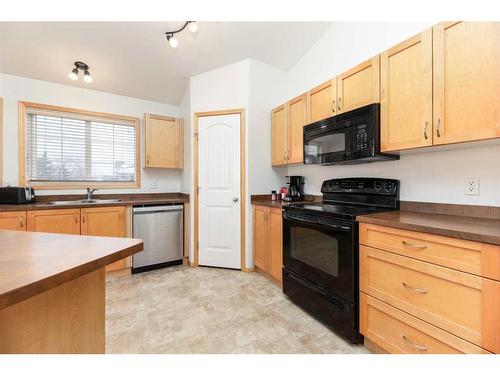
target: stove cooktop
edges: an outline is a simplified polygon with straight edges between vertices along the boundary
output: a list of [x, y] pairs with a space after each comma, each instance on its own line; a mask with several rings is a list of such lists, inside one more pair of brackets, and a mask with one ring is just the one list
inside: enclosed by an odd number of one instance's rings
[[299, 210], [302, 211], [329, 216], [346, 218], [354, 220], [356, 216], [372, 213], [379, 212], [387, 211], [390, 209], [379, 208], [381, 207], [363, 206], [359, 206], [344, 204], [339, 204], [323, 203], [320, 202], [316, 203], [308, 203], [292, 204], [285, 207], [285, 209]]

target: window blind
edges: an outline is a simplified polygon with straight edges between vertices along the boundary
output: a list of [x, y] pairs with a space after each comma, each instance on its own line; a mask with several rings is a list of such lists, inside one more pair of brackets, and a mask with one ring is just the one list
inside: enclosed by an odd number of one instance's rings
[[136, 182], [136, 129], [134, 124], [111, 119], [94, 117], [63, 112], [49, 111], [28, 108], [26, 112], [26, 177], [28, 181], [49, 182]]

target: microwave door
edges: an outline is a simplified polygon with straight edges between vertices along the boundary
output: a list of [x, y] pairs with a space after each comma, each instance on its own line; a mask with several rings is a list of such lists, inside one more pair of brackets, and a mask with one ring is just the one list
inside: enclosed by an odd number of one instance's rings
[[346, 135], [348, 128], [344, 128], [331, 131], [305, 135], [304, 152], [304, 164], [321, 164], [347, 160], [350, 148], [348, 144], [350, 138]]

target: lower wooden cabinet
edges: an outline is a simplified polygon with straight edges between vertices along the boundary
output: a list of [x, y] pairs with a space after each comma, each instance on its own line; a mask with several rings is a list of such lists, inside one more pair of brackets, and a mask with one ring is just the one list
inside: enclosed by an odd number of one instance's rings
[[283, 240], [282, 229], [282, 210], [279, 208], [271, 208], [263, 206], [254, 206], [254, 264], [257, 269], [269, 275], [280, 283], [282, 282], [283, 250], [282, 244]]
[[[499, 265], [497, 257], [489, 256], [489, 248], [485, 250], [477, 243], [439, 236], [361, 223], [360, 228], [360, 284], [361, 297], [360, 320], [361, 333], [387, 351], [395, 353], [412, 353], [417, 352], [440, 353], [463, 352], [468, 353], [485, 352], [500, 353], [500, 282], [497, 278]], [[488, 273], [493, 279], [479, 276], [472, 273], [484, 274], [479, 267], [487, 255], [489, 260]], [[474, 266], [464, 267], [464, 259], [468, 259]]]
[[65, 234], [80, 234], [80, 211], [79, 207], [74, 209], [65, 209], [43, 210], [35, 210], [27, 212], [27, 231]]
[[[111, 207], [103, 207], [81, 208], [81, 234], [84, 235], [114, 237], [126, 237], [125, 214], [125, 207], [121, 206], [115, 206]], [[128, 267], [130, 262], [129, 258], [125, 258], [107, 266], [106, 267], [106, 271], [111, 271]]]
[[489, 353], [483, 349], [415, 317], [378, 300], [364, 293], [360, 293], [360, 332], [368, 339], [390, 353], [409, 354], [453, 354], [468, 353], [472, 354]]
[[13, 211], [11, 212], [0, 212], [0, 229], [7, 230], [26, 231], [26, 211]]
[[[114, 206], [110, 207], [99, 207], [64, 209], [39, 210], [16, 212], [4, 212], [0, 213], [0, 229], [26, 230], [38, 232], [113, 237], [125, 237], [129, 235], [130, 230], [130, 220], [127, 221], [127, 213], [130, 214], [130, 208], [122, 206]], [[130, 267], [131, 263], [130, 258], [125, 258], [106, 267], [106, 271], [111, 271]]]

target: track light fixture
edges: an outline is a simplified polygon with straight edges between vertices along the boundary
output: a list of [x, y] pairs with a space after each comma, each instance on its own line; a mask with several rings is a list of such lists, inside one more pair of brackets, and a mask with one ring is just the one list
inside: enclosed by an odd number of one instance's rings
[[172, 48], [176, 48], [178, 45], [178, 40], [173, 36], [176, 34], [182, 31], [187, 27], [189, 26], [188, 30], [194, 33], [198, 31], [198, 26], [196, 21], [187, 21], [182, 27], [178, 29], [173, 31], [169, 31], [165, 33], [166, 35], [167, 40]]
[[85, 63], [78, 61], [74, 63], [75, 67], [68, 75], [70, 79], [75, 81], [78, 80], [78, 75], [80, 70], [84, 72], [84, 78], [83, 76], [84, 81], [88, 83], [92, 83], [93, 79], [89, 72], [89, 66]]

